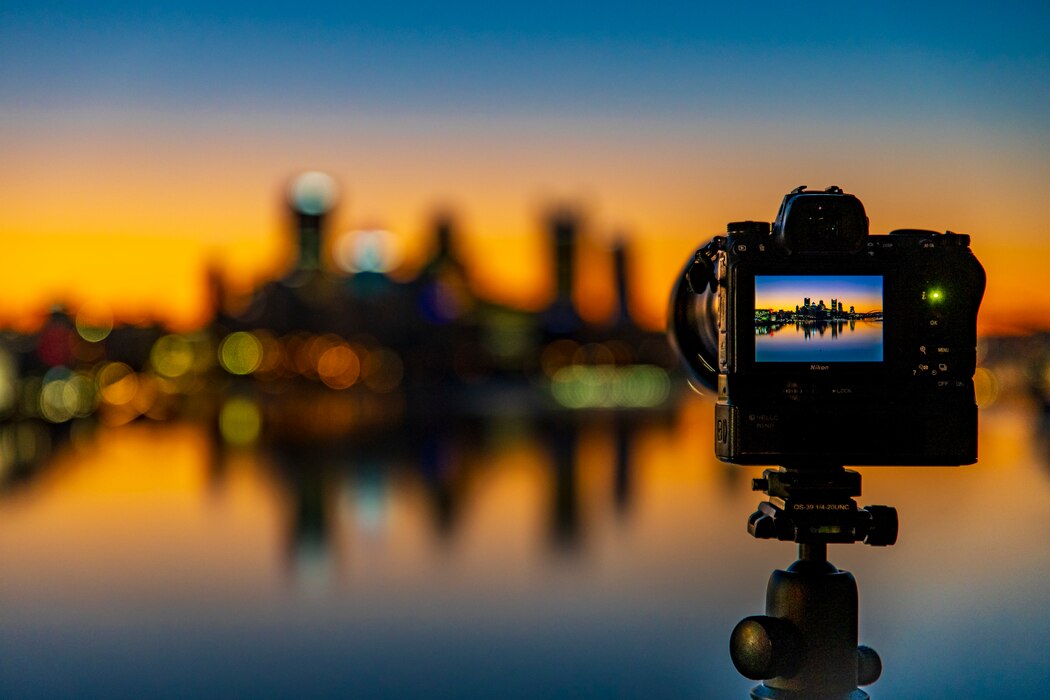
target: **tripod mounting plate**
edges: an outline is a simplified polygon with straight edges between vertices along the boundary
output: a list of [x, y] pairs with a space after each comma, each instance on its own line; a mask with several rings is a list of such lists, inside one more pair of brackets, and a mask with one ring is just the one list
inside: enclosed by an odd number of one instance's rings
[[756, 538], [792, 541], [802, 544], [852, 543], [859, 542], [875, 546], [893, 545], [897, 539], [898, 523], [896, 509], [886, 506], [871, 506], [859, 508], [853, 498], [861, 494], [861, 474], [840, 467], [809, 470], [788, 468], [766, 469], [762, 478], [753, 480], [753, 489], [768, 494], [769, 500], [762, 503], [748, 521], [748, 532]]

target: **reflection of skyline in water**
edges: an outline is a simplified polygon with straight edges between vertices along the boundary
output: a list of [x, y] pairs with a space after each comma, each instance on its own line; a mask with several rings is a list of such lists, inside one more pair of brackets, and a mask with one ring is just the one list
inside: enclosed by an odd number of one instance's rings
[[[308, 452], [218, 447], [194, 425], [135, 425], [76, 440], [0, 499], [0, 553], [7, 566], [0, 580], [0, 649], [20, 670], [0, 676], [3, 694], [21, 697], [55, 696], [70, 688], [97, 697], [156, 687], [173, 689], [163, 697], [309, 694], [315, 697], [399, 695], [493, 696], [510, 683], [529, 696], [577, 697], [594, 692], [632, 696], [745, 697], [750, 683], [736, 676], [723, 650], [735, 621], [760, 606], [767, 572], [794, 559], [791, 545], [753, 541], [743, 531], [747, 516], [759, 499], [745, 487], [755, 470], [721, 466], [712, 459], [710, 405], [690, 401], [681, 415], [637, 421], [621, 413], [552, 422], [520, 417], [413, 430]], [[858, 546], [833, 548], [832, 561], [857, 575], [861, 593], [861, 638], [884, 653], [886, 674], [871, 690], [888, 697], [924, 697], [948, 684], [962, 692], [992, 669], [1008, 671], [1009, 682], [980, 696], [1006, 698], [1037, 685], [1042, 661], [996, 641], [1019, 632], [1035, 647], [1050, 640], [1027, 607], [1048, 600], [1050, 556], [1037, 546], [1002, 552], [1001, 540], [1023, 541], [1032, 519], [1050, 515], [1045, 498], [1024, 496], [1034, 512], [1019, 514], [1017, 487], [1047, 489], [1043, 452], [1028, 433], [1039, 425], [1023, 405], [1004, 401], [982, 415], [981, 463], [956, 470], [865, 469], [865, 502], [900, 507], [904, 524], [900, 544], [882, 551]], [[930, 503], [982, 503], [982, 519], [957, 518]], [[974, 571], [972, 562], [992, 556], [1012, 573]], [[981, 663], [954, 657], [960, 634]], [[151, 664], [132, 664], [129, 648], [151, 654]], [[996, 619], [959, 617], [963, 609], [988, 611]], [[65, 670], [61, 677], [46, 671], [58, 662]], [[946, 542], [966, 542], [963, 553]]]
[[802, 320], [756, 324], [755, 331], [756, 361], [781, 361], [785, 362], [802, 361], [882, 361], [883, 355], [882, 320], [852, 319]]
[[832, 338], [837, 338], [847, 326], [851, 332], [856, 330], [856, 319], [847, 320], [815, 321], [776, 322], [756, 325], [756, 335], [772, 335], [784, 328], [790, 326], [794, 326], [796, 330], [802, 330], [805, 340], [810, 340], [813, 335], [823, 337], [829, 330]]
[[[522, 441], [539, 450], [537, 458], [546, 472], [547, 539], [551, 550], [572, 552], [581, 544], [586, 526], [583, 514], [599, 500], [620, 519], [629, 517], [632, 500], [634, 440], [639, 432], [657, 429], [659, 420], [616, 417], [595, 423], [567, 414], [516, 428], [528, 432], [507, 437], [498, 426], [465, 421], [420, 435], [418, 441], [405, 442], [400, 431], [374, 442], [362, 444], [334, 458], [329, 449], [317, 454], [300, 449], [274, 451], [272, 464], [285, 495], [290, 562], [294, 565], [302, 554], [330, 546], [336, 535], [339, 508], [353, 510], [353, 526], [369, 536], [380, 536], [390, 526], [391, 499], [397, 496], [399, 484], [408, 478], [425, 497], [426, 505], [421, 511], [435, 540], [450, 542], [457, 537], [464, 508], [468, 508], [493, 452], [501, 453]], [[595, 451], [595, 441], [601, 442], [601, 464], [588, 467], [602, 470], [601, 480], [611, 482], [599, 492], [593, 486], [584, 491], [580, 462], [582, 451]]]

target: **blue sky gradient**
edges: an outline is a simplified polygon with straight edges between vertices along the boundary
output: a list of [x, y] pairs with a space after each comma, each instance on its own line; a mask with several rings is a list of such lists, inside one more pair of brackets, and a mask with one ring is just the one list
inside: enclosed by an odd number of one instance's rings
[[148, 106], [165, 109], [275, 110], [352, 108], [369, 111], [406, 111], [566, 114], [610, 111], [689, 117], [836, 120], [882, 118], [905, 121], [920, 117], [1038, 129], [1050, 101], [1049, 8], [1039, 3], [961, 8], [946, 4], [841, 5], [802, 7], [775, 3], [647, 8], [625, 3], [565, 7], [552, 2], [505, 8], [482, 4], [407, 3], [389, 9], [376, 4], [311, 6], [288, 3], [179, 3], [175, 4], [51, 3], [46, 8], [9, 1], [0, 10], [0, 90], [15, 104], [57, 107], [96, 104]]

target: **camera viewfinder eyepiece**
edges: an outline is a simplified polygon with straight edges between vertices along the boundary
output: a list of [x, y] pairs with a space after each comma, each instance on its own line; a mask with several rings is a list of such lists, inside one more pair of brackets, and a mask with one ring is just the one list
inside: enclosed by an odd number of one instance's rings
[[784, 197], [781, 207], [772, 228], [773, 237], [777, 245], [786, 251], [797, 253], [845, 252], [861, 250], [868, 236], [868, 220], [862, 203], [854, 195], [845, 194], [838, 186], [832, 186], [821, 192], [806, 190], [805, 186], [800, 186]]

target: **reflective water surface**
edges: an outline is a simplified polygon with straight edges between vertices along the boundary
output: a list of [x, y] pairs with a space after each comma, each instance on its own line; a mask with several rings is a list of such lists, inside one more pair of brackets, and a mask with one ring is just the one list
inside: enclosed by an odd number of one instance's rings
[[[745, 698], [752, 683], [736, 675], [728, 656], [728, 634], [740, 617], [761, 612], [767, 575], [795, 558], [792, 545], [750, 539], [745, 520], [760, 498], [748, 488], [758, 470], [723, 466], [712, 458], [711, 404], [693, 397], [676, 414], [507, 416], [431, 429], [419, 426], [319, 450], [221, 447], [203, 425], [138, 423], [76, 436], [36, 470], [7, 479], [0, 501], [0, 696], [19, 698], [90, 697], [638, 697]], [[856, 574], [861, 592], [861, 640], [881, 652], [886, 671], [870, 690], [875, 698], [1015, 698], [1042, 688], [1050, 670], [1050, 545], [1050, 431], [1046, 417], [1024, 399], [1003, 399], [981, 413], [981, 463], [960, 469], [865, 468], [862, 502], [897, 505], [903, 530], [895, 547], [832, 546], [829, 558]]]
[[882, 321], [873, 321], [861, 319], [818, 321], [772, 323], [756, 327], [756, 362], [877, 362], [883, 359], [883, 334]]

